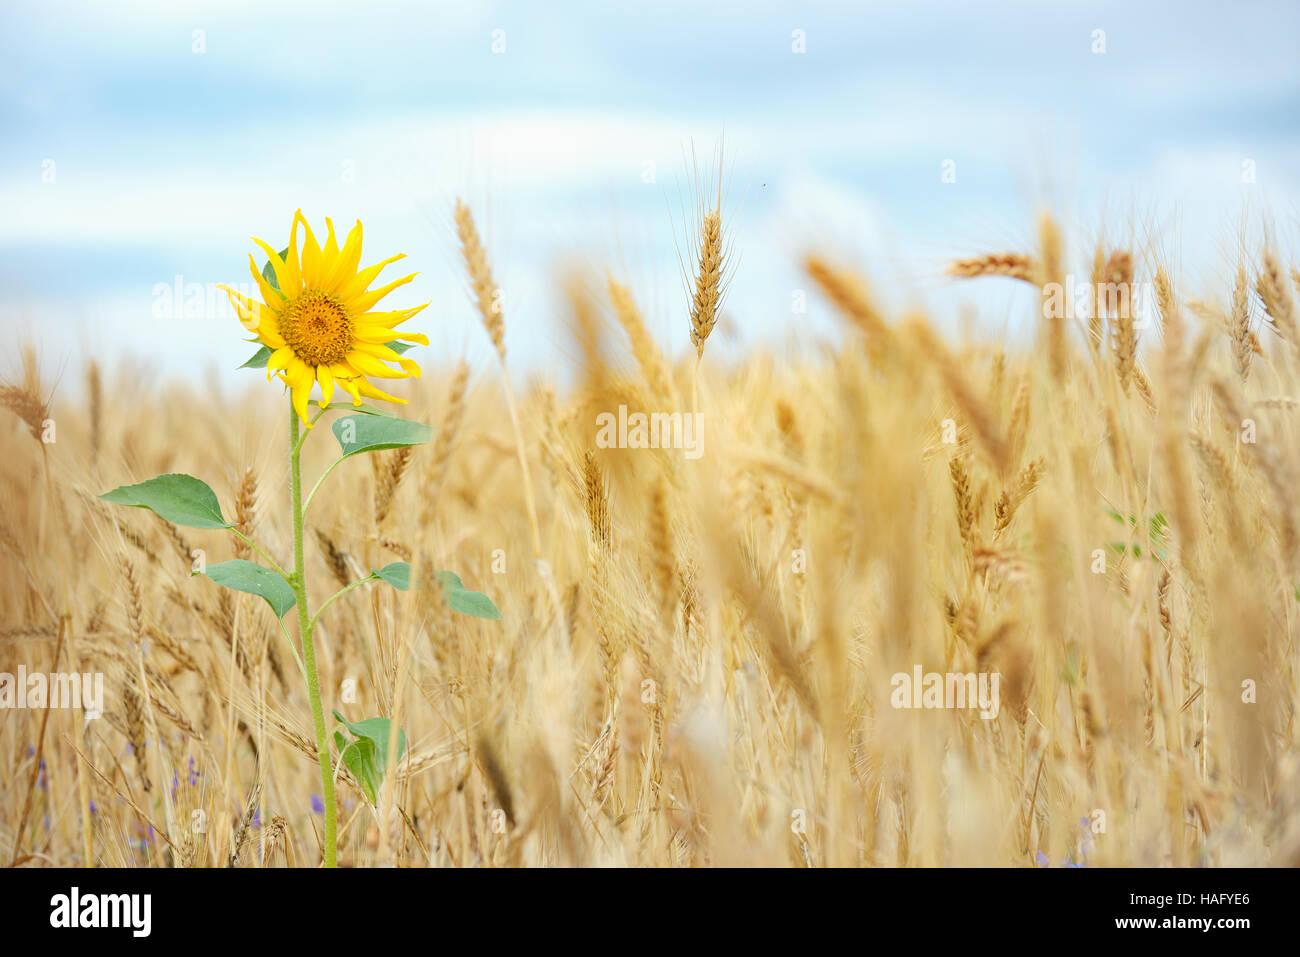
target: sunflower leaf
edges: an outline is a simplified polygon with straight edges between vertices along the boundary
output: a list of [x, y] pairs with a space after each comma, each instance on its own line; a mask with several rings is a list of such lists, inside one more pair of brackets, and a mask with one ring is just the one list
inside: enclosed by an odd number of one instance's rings
[[391, 563], [378, 570], [372, 570], [372, 576], [382, 580], [398, 590], [405, 591], [410, 589], [410, 563], [400, 561]]
[[[500, 620], [502, 616], [490, 598], [484, 594], [467, 589], [457, 575], [449, 571], [434, 571], [435, 577], [441, 585], [443, 597], [451, 609], [462, 614], [485, 619]], [[411, 588], [410, 565], [406, 562], [393, 562], [377, 570], [372, 570], [372, 576], [384, 581], [396, 589], [404, 591]]]
[[256, 353], [238, 368], [250, 368], [265, 369], [273, 351], [267, 346], [263, 345]]
[[[278, 282], [276, 278], [274, 268], [269, 258], [263, 268], [262, 273], [263, 277], [273, 289], [279, 291]], [[288, 246], [279, 252], [279, 257], [283, 261], [287, 255], [288, 251]]]
[[250, 561], [236, 559], [208, 566], [204, 573], [217, 584], [261, 597], [269, 604], [278, 617], [282, 617], [296, 605], [296, 597], [289, 583], [276, 571]]
[[387, 343], [388, 348], [400, 355], [405, 353], [415, 346], [417, 343], [408, 343], [395, 340], [391, 342]]
[[444, 598], [452, 609], [460, 613], [480, 618], [499, 620], [503, 617], [490, 598], [484, 594], [467, 589], [457, 575], [449, 571], [436, 571], [435, 575], [442, 584]]
[[330, 427], [339, 443], [343, 459], [364, 452], [385, 450], [421, 444], [428, 441], [432, 435], [432, 428], [417, 422], [398, 418], [365, 414], [346, 416], [335, 420]]
[[368, 739], [360, 739], [350, 742], [338, 731], [334, 731], [334, 741], [340, 752], [341, 761], [352, 773], [360, 785], [368, 801], [374, 804], [376, 800], [375, 790], [373, 781], [375, 748], [372, 741]]
[[216, 495], [208, 485], [200, 480], [184, 473], [169, 473], [132, 485], [120, 486], [99, 496], [102, 500], [125, 506], [147, 508], [173, 524], [202, 529], [229, 528], [232, 524], [225, 521]]
[[[335, 709], [332, 715], [354, 735], [354, 740], [348, 741], [341, 732], [335, 730], [334, 739], [340, 751], [341, 759], [357, 779], [371, 804], [375, 803], [377, 795], [389, 764], [387, 757], [392, 726], [390, 719], [378, 717], [351, 723]], [[401, 759], [406, 747], [405, 731], [399, 728], [395, 764]]]

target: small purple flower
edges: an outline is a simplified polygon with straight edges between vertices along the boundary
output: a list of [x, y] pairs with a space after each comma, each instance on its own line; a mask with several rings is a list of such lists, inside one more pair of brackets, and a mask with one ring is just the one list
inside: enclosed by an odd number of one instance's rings
[[93, 800], [89, 802], [89, 810], [92, 816], [97, 814], [97, 805]]
[[251, 821], [251, 827], [255, 829], [261, 827], [260, 809], [254, 811]]
[[324, 813], [325, 808], [323, 800], [320, 795], [314, 794], [311, 797], [311, 804], [313, 812], [317, 814], [321, 814]]
[[35, 750], [33, 746], [29, 744], [27, 747], [27, 756], [31, 757], [35, 755]]
[[1077, 861], [1072, 854], [1072, 860], [1075, 860], [1074, 867], [1086, 867], [1090, 855], [1094, 849], [1095, 839], [1089, 818], [1085, 816], [1080, 818], [1080, 825], [1081, 833], [1077, 845]]
[[1045, 855], [1043, 851], [1037, 850], [1035, 857], [1035, 865], [1039, 867], [1049, 867], [1051, 862], [1049, 858]]

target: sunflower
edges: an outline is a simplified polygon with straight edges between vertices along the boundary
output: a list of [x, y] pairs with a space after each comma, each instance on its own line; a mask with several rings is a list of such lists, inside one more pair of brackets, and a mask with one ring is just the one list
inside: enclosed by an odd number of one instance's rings
[[[293, 218], [289, 244], [283, 257], [263, 240], [252, 238], [266, 253], [274, 274], [274, 285], [263, 276], [250, 253], [250, 269], [263, 299], [260, 303], [222, 284], [244, 327], [272, 352], [267, 363], [268, 382], [275, 373], [290, 391], [294, 410], [309, 428], [308, 403], [315, 384], [320, 384], [322, 409], [330, 405], [336, 385], [352, 396], [354, 406], [362, 404], [362, 396], [400, 403], [407, 401], [376, 389], [366, 378], [407, 378], [421, 375], [419, 366], [387, 345], [397, 340], [428, 345], [426, 336], [395, 329], [429, 304], [391, 311], [371, 311], [390, 291], [413, 280], [415, 273], [373, 290], [368, 289], [385, 266], [405, 257], [402, 253], [360, 270], [362, 223], [358, 221], [340, 250], [331, 220], [327, 219], [328, 237], [322, 248], [299, 209]], [[299, 249], [299, 225], [304, 233]]]

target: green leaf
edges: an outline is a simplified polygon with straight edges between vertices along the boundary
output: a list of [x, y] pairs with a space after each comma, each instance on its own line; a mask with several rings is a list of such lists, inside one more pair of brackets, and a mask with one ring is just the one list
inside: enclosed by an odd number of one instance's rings
[[386, 344], [392, 351], [400, 355], [404, 354], [416, 345], [415, 343], [410, 343], [398, 341], [393, 341]]
[[[376, 804], [377, 795], [389, 764], [386, 759], [391, 731], [391, 719], [376, 717], [352, 723], [334, 709], [333, 716], [346, 726], [355, 739], [349, 742], [340, 731], [335, 731], [334, 740], [340, 751], [340, 758], [357, 779], [371, 804]], [[395, 764], [401, 759], [406, 747], [406, 737], [404, 731], [399, 728]]]
[[120, 505], [148, 508], [169, 522], [188, 527], [203, 529], [228, 528], [232, 524], [225, 521], [216, 495], [208, 485], [200, 480], [184, 473], [168, 473], [134, 485], [120, 486], [99, 496], [103, 500]]
[[373, 805], [376, 801], [374, 782], [374, 745], [368, 739], [359, 741], [349, 742], [340, 731], [334, 731], [335, 744], [339, 748], [341, 761], [351, 772], [361, 786], [366, 797]]
[[502, 616], [490, 598], [484, 594], [466, 589], [458, 576], [449, 571], [438, 571], [434, 574], [442, 584], [444, 598], [452, 609], [460, 613], [480, 618], [499, 620]]
[[372, 574], [398, 590], [407, 591], [410, 587], [410, 563], [400, 561], [391, 563], [380, 570], [372, 570]]
[[[450, 571], [435, 571], [434, 575], [441, 585], [444, 599], [451, 608], [459, 613], [485, 619], [500, 620], [502, 615], [488, 596], [465, 588], [460, 578]], [[399, 590], [406, 591], [411, 587], [409, 562], [393, 562], [381, 569], [372, 570], [372, 575]]]
[[[274, 268], [269, 258], [263, 268], [262, 273], [263, 277], [271, 287], [279, 291], [278, 283], [275, 274]], [[288, 246], [279, 252], [279, 257], [284, 260], [288, 252]]]
[[239, 368], [252, 368], [265, 369], [273, 351], [267, 346], [263, 345], [252, 357], [242, 364]]
[[278, 617], [283, 617], [297, 602], [292, 588], [278, 572], [250, 561], [236, 559], [208, 566], [204, 574], [219, 585], [262, 597], [267, 602]]
[[331, 426], [344, 458], [360, 453], [405, 447], [427, 442], [432, 434], [432, 428], [417, 422], [398, 418], [364, 414], [347, 416], [335, 420]]

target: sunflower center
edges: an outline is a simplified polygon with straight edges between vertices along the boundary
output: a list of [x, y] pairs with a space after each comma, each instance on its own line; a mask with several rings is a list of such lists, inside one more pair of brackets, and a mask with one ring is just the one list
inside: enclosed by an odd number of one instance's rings
[[339, 299], [324, 292], [308, 290], [297, 297], [280, 316], [279, 333], [297, 357], [310, 366], [326, 365], [344, 360], [353, 342], [353, 323]]

